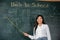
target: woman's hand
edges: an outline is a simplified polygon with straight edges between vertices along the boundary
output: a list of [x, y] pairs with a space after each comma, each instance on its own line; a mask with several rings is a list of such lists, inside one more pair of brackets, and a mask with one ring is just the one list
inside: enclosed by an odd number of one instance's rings
[[28, 37], [30, 35], [24, 32], [23, 33], [24, 35]]

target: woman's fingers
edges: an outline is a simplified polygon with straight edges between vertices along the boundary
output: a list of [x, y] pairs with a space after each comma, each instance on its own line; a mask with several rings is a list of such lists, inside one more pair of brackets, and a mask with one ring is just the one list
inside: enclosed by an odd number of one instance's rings
[[22, 33], [26, 36], [27, 36], [30, 35], [24, 32]]

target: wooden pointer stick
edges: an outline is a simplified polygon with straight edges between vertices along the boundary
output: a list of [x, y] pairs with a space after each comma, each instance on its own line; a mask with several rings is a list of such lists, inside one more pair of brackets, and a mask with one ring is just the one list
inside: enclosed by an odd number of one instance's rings
[[24, 33], [24, 32], [19, 29], [9, 18], [10, 17], [6, 17], [11, 24], [14, 25], [14, 26], [19, 32]]

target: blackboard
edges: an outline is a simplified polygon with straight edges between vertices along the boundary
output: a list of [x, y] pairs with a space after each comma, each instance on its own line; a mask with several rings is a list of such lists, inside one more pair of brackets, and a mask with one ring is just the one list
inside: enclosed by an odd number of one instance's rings
[[[60, 3], [58, 2], [43, 2], [29, 1], [12, 1], [14, 0], [8, 1], [9, 0], [4, 1], [2, 0], [0, 3], [0, 40], [31, 40], [29, 38], [24, 36], [20, 31], [26, 32], [32, 35], [33, 30], [32, 32], [33, 28], [33, 27], [35, 20], [36, 16], [39, 15], [43, 15], [46, 23], [48, 24], [50, 29], [52, 40], [60, 40], [60, 35], [59, 37], [60, 31], [60, 11], [58, 10], [60, 10], [59, 6], [60, 8]], [[9, 22], [8, 17], [11, 21], [16, 25], [14, 25], [10, 22]], [[17, 26], [19, 30], [18, 30], [14, 27]], [[8, 18], [6, 18], [7, 16]]]

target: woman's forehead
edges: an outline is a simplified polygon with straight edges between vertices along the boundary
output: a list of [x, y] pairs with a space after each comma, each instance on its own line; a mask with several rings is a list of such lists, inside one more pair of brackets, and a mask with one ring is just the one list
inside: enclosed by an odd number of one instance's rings
[[42, 18], [40, 15], [38, 18]]

